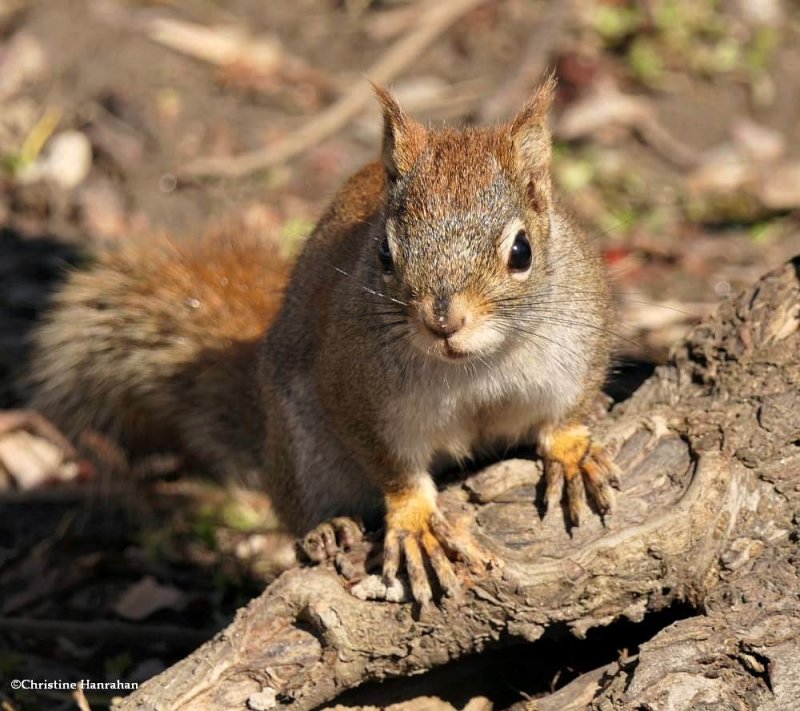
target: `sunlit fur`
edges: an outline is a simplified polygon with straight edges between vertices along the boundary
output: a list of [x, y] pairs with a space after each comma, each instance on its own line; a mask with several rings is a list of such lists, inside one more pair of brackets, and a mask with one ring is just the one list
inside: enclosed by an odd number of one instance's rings
[[[391, 220], [386, 220], [385, 231], [392, 250], [403, 258], [390, 274], [384, 274], [384, 294], [391, 297], [391, 303], [398, 307], [397, 314], [386, 314], [385, 321], [389, 322], [405, 317], [410, 328], [402, 329], [398, 323], [398, 331], [405, 332], [410, 342], [423, 353], [447, 362], [455, 363], [470, 359], [482, 359], [499, 349], [509, 336], [498, 316], [496, 293], [502, 287], [503, 271], [507, 280], [520, 282], [530, 278], [531, 269], [520, 272], [511, 272], [507, 267], [511, 248], [519, 231], [526, 229], [523, 220], [516, 216], [495, 234], [493, 224], [486, 235], [477, 234], [477, 241], [485, 243], [486, 255], [482, 255], [483, 268], [492, 259], [497, 259], [499, 284], [493, 286], [485, 276], [454, 286], [443, 279], [434, 285], [412, 286], [414, 271], [407, 266], [410, 261], [402, 252], [414, 250], [417, 259], [431, 259], [426, 248], [414, 248], [414, 239], [420, 240], [420, 236], [410, 231], [404, 232]], [[444, 337], [428, 328], [426, 323], [436, 321], [436, 298], [446, 298], [447, 311], [460, 326], [451, 336]], [[474, 248], [458, 239], [458, 234], [444, 236], [439, 244], [442, 251], [451, 250], [450, 259], [475, 259], [469, 255]], [[404, 277], [409, 271], [411, 278]]]
[[251, 405], [258, 343], [280, 307], [289, 269], [275, 241], [261, 238], [236, 224], [193, 240], [170, 240], [160, 237], [134, 239], [99, 250], [90, 266], [70, 273], [35, 332], [27, 383], [32, 395], [31, 405], [46, 415], [74, 440], [87, 429], [104, 433], [137, 453], [165, 447], [181, 449], [229, 481], [253, 485], [263, 481], [263, 473], [252, 446], [264, 428], [263, 416]]
[[[266, 459], [283, 461], [297, 487], [290, 492], [313, 510], [326, 509], [329, 515], [352, 509], [365, 477], [383, 492], [424, 486], [433, 463], [442, 457], [464, 459], [481, 450], [534, 442], [540, 428], [580, 416], [603, 380], [609, 352], [609, 299], [601, 262], [589, 242], [551, 201], [549, 183], [549, 140], [544, 117], [553, 86], [548, 87], [527, 106], [512, 124], [482, 129], [426, 129], [407, 118], [387, 94], [381, 94], [387, 124], [383, 160], [362, 170], [345, 185], [301, 254], [284, 307], [268, 337], [261, 362], [266, 409], [292, 425], [291, 436], [281, 423], [267, 436]], [[467, 325], [448, 339], [466, 355], [450, 357], [441, 341], [421, 323], [437, 296], [470, 313]], [[517, 220], [526, 228], [534, 259], [524, 278], [513, 278], [508, 269], [509, 233]], [[393, 259], [392, 273], [385, 274], [377, 249], [388, 233]], [[338, 490], [333, 494], [316, 473], [335, 466]]]
[[[89, 426], [129, 440], [177, 444], [203, 464], [233, 479], [250, 478], [266, 488], [286, 525], [300, 534], [333, 515], [375, 514], [384, 500], [434, 499], [430, 471], [440, 456], [462, 459], [483, 449], [535, 442], [541, 429], [579, 420], [604, 378], [610, 346], [608, 292], [600, 261], [590, 243], [552, 202], [549, 177], [550, 139], [545, 119], [556, 84], [548, 79], [511, 123], [491, 128], [430, 130], [408, 118], [387, 91], [377, 90], [384, 110], [383, 156], [348, 179], [303, 247], [280, 303], [287, 270], [275, 246], [241, 239], [211, 239], [198, 245], [128, 244], [68, 278], [36, 334], [31, 367], [34, 404], [71, 434]], [[519, 223], [529, 236], [533, 257], [529, 272], [510, 274], [507, 255]], [[394, 264], [387, 276], [378, 257], [378, 245], [389, 229]], [[430, 329], [442, 315], [464, 325], [443, 339]]]

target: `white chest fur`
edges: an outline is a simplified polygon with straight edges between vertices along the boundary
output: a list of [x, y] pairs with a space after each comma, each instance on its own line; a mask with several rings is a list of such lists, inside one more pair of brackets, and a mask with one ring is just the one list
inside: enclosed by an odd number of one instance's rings
[[435, 455], [442, 454], [458, 459], [469, 457], [477, 449], [491, 444], [505, 446], [530, 441], [534, 431], [543, 424], [557, 422], [575, 403], [580, 395], [586, 365], [579, 363], [562, 363], [545, 351], [533, 353], [527, 348], [519, 348], [493, 362], [467, 365], [434, 363], [420, 369], [412, 387], [406, 389], [387, 411], [383, 423], [384, 435], [397, 456], [414, 469], [426, 469]]

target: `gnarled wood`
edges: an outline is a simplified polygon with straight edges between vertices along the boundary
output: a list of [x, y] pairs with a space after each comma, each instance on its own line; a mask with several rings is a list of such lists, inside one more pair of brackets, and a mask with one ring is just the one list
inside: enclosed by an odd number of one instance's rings
[[[800, 695], [800, 612], [797, 541], [800, 505], [800, 259], [770, 274], [693, 330], [672, 356], [630, 400], [615, 408], [597, 427], [614, 447], [624, 475], [616, 507], [604, 524], [595, 517], [568, 535], [560, 511], [541, 519], [534, 501], [541, 472], [536, 461], [504, 461], [446, 488], [441, 497], [444, 509], [471, 528], [506, 564], [487, 578], [466, 578], [463, 594], [416, 619], [411, 604], [360, 601], [348, 592], [348, 582], [330, 566], [289, 570], [240, 613], [229, 627], [190, 656], [150, 681], [118, 705], [122, 709], [269, 708], [271, 704], [311, 709], [366, 681], [417, 673], [495, 645], [538, 640], [547, 630], [568, 628], [577, 636], [621, 618], [634, 620], [683, 600], [695, 604], [706, 613], [672, 625], [644, 645], [638, 657], [580, 679], [542, 701], [542, 708], [561, 708], [577, 699], [601, 710], [649, 703], [648, 708], [689, 708], [705, 702], [727, 704], [724, 708], [790, 708]], [[344, 573], [358, 568], [358, 555], [338, 561]]]

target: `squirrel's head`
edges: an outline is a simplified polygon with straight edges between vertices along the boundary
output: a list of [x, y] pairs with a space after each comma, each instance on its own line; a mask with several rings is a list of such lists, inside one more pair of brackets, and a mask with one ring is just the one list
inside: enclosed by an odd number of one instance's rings
[[383, 109], [384, 129], [382, 157], [386, 175], [385, 207], [379, 231], [374, 234], [374, 269], [382, 273], [381, 293], [403, 314], [390, 313], [385, 316], [421, 351], [449, 362], [491, 354], [516, 333], [522, 311], [542, 289], [547, 265], [546, 255], [551, 226], [550, 139], [547, 118], [556, 83], [551, 75], [511, 123], [486, 129], [428, 129], [407, 116], [394, 98], [385, 89], [375, 88]]

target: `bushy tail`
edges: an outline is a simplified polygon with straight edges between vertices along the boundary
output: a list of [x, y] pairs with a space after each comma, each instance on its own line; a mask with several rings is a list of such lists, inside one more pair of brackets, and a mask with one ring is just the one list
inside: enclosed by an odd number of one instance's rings
[[129, 447], [178, 446], [215, 461], [222, 445], [227, 451], [240, 445], [252, 451], [262, 426], [255, 377], [256, 345], [278, 311], [289, 268], [276, 245], [250, 236], [217, 234], [195, 241], [146, 240], [103, 251], [89, 268], [71, 273], [34, 334], [29, 383], [32, 404], [72, 437], [89, 428], [104, 432]]

